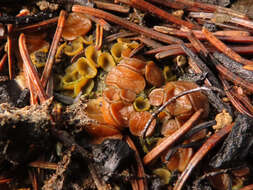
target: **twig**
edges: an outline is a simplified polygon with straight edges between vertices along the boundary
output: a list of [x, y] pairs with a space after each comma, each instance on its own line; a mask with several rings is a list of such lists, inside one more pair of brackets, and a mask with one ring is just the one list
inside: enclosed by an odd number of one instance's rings
[[[217, 14], [212, 13], [196, 12], [192, 12], [188, 15], [191, 17], [196, 18], [209, 19], [213, 22], [215, 23], [216, 19], [216, 17], [222, 17], [227, 16], [227, 15], [216, 13]], [[233, 17], [232, 18], [231, 16], [227, 18], [226, 22], [229, 22], [235, 24], [240, 25], [247, 28], [252, 29], [253, 29], [253, 22], [251, 21], [239, 18]]]
[[44, 21], [38, 22], [40, 23], [32, 24], [27, 26], [14, 28], [13, 31], [15, 32], [28, 31], [39, 30], [44, 28], [49, 27], [54, 24], [57, 23], [58, 19], [58, 17], [55, 17]]
[[155, 58], [159, 60], [160, 59], [161, 59], [172, 56], [177, 55], [184, 54], [184, 51], [180, 48], [173, 48], [169, 49], [170, 50], [160, 52], [155, 55]]
[[243, 58], [238, 54], [231, 49], [218, 39], [210, 32], [204, 26], [202, 31], [205, 36], [209, 42], [213, 45], [219, 50], [225, 54], [229, 57], [240, 63], [245, 65], [250, 64], [252, 65], [253, 63], [253, 61], [248, 60]]
[[[12, 46], [13, 42], [12, 38], [13, 38], [12, 34], [13, 28], [13, 24], [8, 24], [7, 27], [8, 32], [7, 39], [7, 47], [8, 63], [9, 77], [11, 81], [13, 78], [13, 67], [12, 52], [13, 54]], [[25, 16], [30, 13], [29, 12], [28, 10], [26, 11], [20, 12], [16, 17], [17, 19], [23, 16]]]
[[36, 175], [34, 171], [30, 169], [28, 172], [29, 174], [30, 179], [32, 182], [32, 184], [33, 190], [38, 190], [38, 181]]
[[128, 13], [130, 9], [129, 7], [126, 7], [112, 3], [108, 3], [99, 1], [94, 1], [94, 2], [98, 8], [103, 9], [110, 10], [122, 13]]
[[195, 7], [203, 9], [209, 11], [214, 12], [225, 13], [230, 15], [233, 16], [241, 18], [247, 19], [247, 16], [244, 14], [238, 11], [233, 10], [228, 8], [225, 8], [220, 6], [204, 3], [188, 0], [174, 0], [174, 2], [178, 2], [183, 3], [183, 4], [191, 7]]
[[0, 71], [2, 71], [4, 65], [7, 60], [7, 56], [8, 58], [7, 53], [5, 53], [1, 59], [0, 62]]
[[200, 53], [200, 55], [205, 57], [206, 59], [207, 57], [209, 52], [208, 51], [205, 47], [195, 36], [193, 32], [189, 30], [189, 32], [187, 36], [188, 39], [196, 50], [199, 55]]
[[104, 30], [109, 31], [111, 30], [111, 25], [108, 23], [103, 19], [99, 19], [95, 17], [90, 15], [86, 15], [88, 18], [97, 24], [98, 24], [103, 27]]
[[42, 104], [46, 100], [47, 98], [47, 97], [42, 85], [35, 67], [34, 66], [32, 62], [28, 53], [28, 51], [26, 45], [26, 41], [25, 36], [22, 32], [19, 37], [19, 50], [25, 66], [27, 71], [29, 75], [29, 77], [32, 81]]
[[[195, 61], [190, 57], [189, 56], [188, 63], [189, 65], [196, 75], [197, 74], [203, 74], [203, 72], [196, 62], [197, 61]], [[204, 80], [205, 85], [208, 86], [212, 86], [212, 84], [206, 77]]]
[[221, 77], [221, 81], [223, 85], [226, 95], [229, 99], [234, 107], [241, 113], [245, 114], [251, 117], [253, 117], [253, 115], [250, 113], [248, 111], [238, 100], [234, 97], [230, 91], [230, 89], [229, 85], [227, 81], [225, 81], [223, 77]]
[[[170, 56], [174, 55], [185, 54], [185, 53], [182, 49], [179, 44], [175, 44], [167, 46], [162, 46], [158, 48], [153, 49], [145, 52], [145, 54], [152, 54], [156, 53], [155, 57], [158, 59], [161, 59]], [[249, 46], [229, 46], [236, 52], [242, 54], [252, 54], [253, 52], [253, 46], [251, 45]], [[214, 52], [217, 50], [213, 47], [211, 47], [207, 46], [208, 51], [210, 52]], [[188, 43], [184, 44], [194, 52], [195, 51], [197, 50], [193, 49], [191, 44], [186, 44]]]
[[190, 175], [190, 174], [197, 165], [202, 159], [218, 142], [226, 135], [231, 131], [233, 124], [232, 124], [224, 127], [220, 130], [211, 136], [202, 146], [195, 154], [191, 160], [190, 161], [183, 173], [181, 174], [176, 183], [173, 189], [174, 190], [180, 190], [182, 189], [184, 184]]
[[135, 154], [135, 157], [138, 168], [138, 179], [139, 177], [137, 184], [138, 182], [139, 190], [146, 190], [148, 189], [147, 184], [147, 182], [145, 174], [144, 167], [143, 167], [141, 159], [137, 149], [134, 144], [130, 137], [128, 136], [126, 136], [126, 141], [130, 147], [134, 150]]
[[45, 88], [52, 70], [52, 65], [53, 67], [54, 60], [58, 45], [62, 32], [66, 17], [66, 13], [67, 14], [63, 9], [60, 13], [56, 30], [51, 46], [49, 51], [47, 60], [42, 74], [41, 81], [43, 87]]
[[35, 162], [31, 162], [28, 164], [30, 167], [37, 168], [45, 169], [56, 170], [57, 168], [57, 163], [46, 162], [38, 161], [33, 161]]
[[[204, 72], [208, 72], [207, 79], [208, 77], [209, 83], [210, 83], [216, 87], [220, 87], [219, 81], [218, 80], [215, 76], [214, 74], [201, 59], [188, 48], [183, 44], [181, 44], [181, 47], [185, 52], [193, 61], [195, 63], [196, 63], [203, 73]], [[208, 55], [208, 52], [206, 48], [201, 44], [202, 46], [200, 47], [199, 48], [201, 52], [205, 55], [205, 54]], [[193, 43], [193, 46], [195, 46], [197, 42], [199, 44], [196, 40], [196, 43]], [[203, 46], [203, 48], [201, 47]]]
[[95, 9], [93, 8], [76, 5], [75, 4], [72, 8], [72, 11], [75, 12], [79, 12], [92, 15], [97, 17], [105, 19], [120, 25], [125, 28], [132, 31], [140, 33], [148, 37], [162, 41], [166, 43], [180, 43], [182, 42], [180, 39], [176, 38], [156, 32], [148, 28], [143, 27], [123, 19], [119, 17], [103, 11], [101, 10]]
[[27, 81], [30, 93], [30, 105], [34, 105], [38, 103], [37, 100], [37, 94], [34, 88], [31, 80], [29, 76], [29, 74], [25, 66], [25, 64], [23, 64], [23, 70], [25, 74], [26, 80]]
[[12, 24], [8, 24], [7, 27], [8, 31], [7, 42], [7, 51], [8, 59], [8, 63], [9, 77], [11, 81], [13, 78], [13, 68], [12, 53], [12, 40], [11, 33], [13, 28]]
[[180, 3], [168, 0], [149, 0], [152, 2], [156, 3], [169, 7], [176, 9], [186, 9], [189, 8], [185, 5], [179, 2]]
[[[203, 109], [201, 109], [197, 111], [190, 117], [190, 119], [185, 122], [178, 130], [173, 133], [173, 135], [166, 137], [164, 137], [162, 143], [157, 146], [147, 153], [143, 159], [143, 163], [146, 165], [150, 163], [155, 159], [158, 157], [174, 143], [178, 139], [184, 134], [188, 131], [189, 131], [193, 124], [201, 115], [203, 111]], [[204, 87], [199, 87], [202, 88]], [[196, 89], [192, 89], [194, 90]], [[195, 92], [197, 91], [193, 91]]]
[[131, 4], [134, 6], [138, 6], [136, 7], [139, 8], [143, 10], [146, 10], [168, 21], [176, 24], [180, 26], [182, 25], [183, 26], [187, 27], [191, 29], [194, 27], [194, 24], [191, 23], [183, 20], [174, 16], [163, 10], [143, 0], [131, 0]]
[[106, 37], [105, 40], [109, 42], [113, 41], [119, 38], [129, 37], [137, 35], [137, 33], [133, 32], [118, 32], [120, 33], [113, 34]]
[[[158, 31], [165, 34], [176, 35], [174, 36], [182, 37], [186, 38], [189, 32], [180, 30], [173, 28], [166, 27], [162, 26], [154, 26], [154, 30]], [[253, 37], [251, 36], [222, 36], [218, 34], [218, 35], [215, 36], [220, 40], [231, 42], [246, 43], [252, 43], [253, 41]], [[202, 35], [204, 34], [196, 31], [193, 31], [193, 32], [198, 39], [201, 40], [205, 40], [207, 39], [205, 35]]]
[[14, 179], [12, 178], [3, 178], [5, 179], [0, 179], [0, 184], [8, 183], [12, 181]]
[[253, 92], [253, 84], [251, 83], [246, 81], [240, 77], [236, 75], [228, 69], [220, 64], [217, 60], [215, 63], [213, 58], [211, 58], [213, 61], [215, 65], [217, 70], [227, 79], [235, 84], [239, 85], [247, 89], [251, 92]]
[[[173, 45], [162, 46], [146, 51], [145, 54], [150, 55], [148, 54], [153, 54], [166, 51], [173, 49], [181, 49], [182, 51], [183, 53], [183, 51], [180, 46], [180, 44], [171, 44]], [[186, 46], [190, 48], [191, 47], [193, 46], [189, 43], [185, 43]]]
[[142, 43], [140, 45], [132, 50], [129, 55], [130, 59], [132, 57], [146, 46]]
[[103, 27], [98, 24], [96, 26], [96, 35], [95, 48], [98, 50], [100, 50], [102, 46], [103, 38]]
[[[130, 180], [131, 185], [132, 189], [133, 190], [139, 190], [139, 186], [136, 178], [134, 178]], [[129, 170], [133, 172], [132, 173], [136, 175], [136, 170], [133, 166], [132, 164], [131, 166], [131, 170]]]
[[240, 94], [233, 91], [232, 90], [232, 94], [239, 100], [244, 104], [247, 109], [251, 114], [253, 117], [253, 105], [251, 103], [250, 99], [244, 94]]
[[156, 41], [143, 36], [139, 36], [130, 38], [132, 40], [137, 40], [141, 41], [141, 42], [149, 47], [156, 48], [161, 47], [162, 45], [161, 43], [157, 42]]

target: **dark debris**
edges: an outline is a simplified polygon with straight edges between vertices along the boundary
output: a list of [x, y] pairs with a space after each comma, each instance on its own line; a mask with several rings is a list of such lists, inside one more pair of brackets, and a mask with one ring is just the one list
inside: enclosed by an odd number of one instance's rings
[[110, 176], [116, 172], [125, 169], [129, 166], [131, 160], [134, 159], [133, 156], [134, 151], [127, 145], [127, 143], [121, 140], [113, 139], [108, 139], [103, 142], [103, 143], [99, 145], [95, 145], [92, 149], [93, 157], [94, 157], [94, 161], [101, 165], [102, 170], [100, 172], [104, 175]]
[[214, 52], [213, 55], [218, 61], [232, 72], [235, 74], [236, 74], [242, 78], [250, 82], [253, 82], [253, 72], [245, 69], [241, 66], [243, 65], [231, 59], [222, 53], [216, 52]]
[[235, 120], [235, 123], [232, 129], [232, 130], [224, 142], [218, 153], [212, 158], [209, 164], [211, 166], [215, 168], [226, 167], [232, 164], [233, 164], [233, 168], [235, 163], [239, 163], [243, 162], [248, 154], [248, 152], [253, 143], [253, 119], [247, 116], [248, 115], [239, 114]]

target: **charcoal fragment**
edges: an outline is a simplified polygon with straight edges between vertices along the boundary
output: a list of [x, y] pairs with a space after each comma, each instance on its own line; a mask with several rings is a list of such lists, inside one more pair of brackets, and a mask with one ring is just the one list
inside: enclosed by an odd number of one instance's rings
[[7, 103], [7, 102], [11, 103], [11, 99], [7, 89], [7, 85], [4, 84], [0, 86], [0, 103]]
[[203, 85], [205, 79], [207, 78], [208, 72], [204, 72], [202, 73], [196, 73], [198, 74], [192, 73], [186, 73], [182, 76], [179, 77], [179, 80], [186, 81], [184, 80], [194, 82], [199, 85]]
[[207, 182], [209, 181], [203, 180], [199, 185], [198, 183], [196, 187], [195, 185], [192, 189], [197, 190], [204, 190], [202, 189], [207, 190], [213, 190], [212, 186]]
[[29, 104], [29, 90], [27, 89], [21, 90], [21, 88], [15, 80], [7, 80], [9, 81], [0, 82], [0, 104], [3, 103], [7, 103], [13, 106], [16, 106], [20, 108], [25, 106]]
[[165, 185], [163, 184], [161, 179], [157, 177], [157, 178], [152, 179], [151, 182], [151, 187], [150, 185], [151, 188], [149, 189], [154, 190], [162, 190]]
[[129, 163], [130, 162], [134, 152], [124, 141], [115, 139], [107, 139], [109, 140], [105, 140], [102, 144], [94, 146], [92, 149], [93, 157], [94, 157], [94, 161], [102, 165], [102, 169], [103, 169], [102, 173], [109, 176], [118, 171], [127, 167]]
[[25, 106], [29, 105], [30, 96], [30, 92], [29, 89], [25, 88], [20, 94], [19, 98], [17, 99], [16, 106], [19, 108], [25, 107]]
[[211, 160], [209, 164], [211, 166], [215, 168], [226, 167], [231, 166], [229, 165], [233, 163], [233, 167], [235, 163], [236, 163], [244, 161], [249, 151], [249, 150], [253, 143], [253, 129], [252, 122], [253, 124], [253, 119], [248, 116], [244, 114], [239, 114], [236, 119], [233, 127], [232, 130], [228, 136], [225, 140], [222, 146], [218, 152]]
[[250, 82], [253, 82], [253, 72], [245, 69], [241, 66], [243, 65], [231, 59], [222, 53], [216, 52], [214, 52], [213, 55], [218, 61], [228, 69], [235, 74], [236, 74], [242, 78]]

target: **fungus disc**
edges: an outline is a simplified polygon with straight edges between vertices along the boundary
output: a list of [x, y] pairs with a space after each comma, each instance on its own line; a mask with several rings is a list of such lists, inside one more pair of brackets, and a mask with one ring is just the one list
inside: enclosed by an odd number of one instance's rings
[[87, 78], [94, 78], [97, 74], [97, 70], [89, 60], [83, 57], [82, 57], [78, 59], [76, 63], [73, 64], [76, 64], [76, 67], [78, 71], [81, 75], [86, 77]]
[[83, 44], [82, 37], [78, 37], [78, 38], [73, 41], [72, 41], [70, 45], [66, 45], [64, 48], [64, 53], [69, 56], [74, 56], [80, 53], [83, 49]]
[[152, 90], [150, 94], [149, 95], [149, 100], [150, 104], [154, 106], [158, 106], [162, 105], [164, 97], [164, 89], [160, 88], [159, 88]]
[[100, 58], [101, 53], [100, 49], [99, 52], [95, 47], [94, 45], [92, 45], [88, 46], [85, 50], [85, 55], [88, 60], [94, 65], [92, 66], [99, 67], [98, 60], [99, 56]]
[[133, 58], [126, 58], [126, 57], [120, 61], [119, 65], [124, 66], [132, 70], [141, 74], [143, 74], [145, 69], [146, 63], [139, 59]]
[[128, 102], [133, 102], [134, 101], [136, 97], [136, 93], [130, 90], [124, 89], [120, 89], [120, 97], [123, 101]]
[[162, 85], [164, 81], [163, 75], [161, 70], [156, 65], [153, 61], [149, 61], [146, 66], [145, 69], [145, 77], [148, 82], [154, 86], [158, 87], [162, 86]]
[[100, 108], [103, 115], [104, 121], [108, 124], [115, 126], [119, 126], [118, 125], [112, 116], [110, 112], [110, 105], [107, 101], [104, 100], [103, 99], [102, 104], [101, 108]]
[[144, 90], [146, 83], [144, 77], [138, 73], [126, 67], [122, 66], [119, 65], [119, 66], [114, 67], [108, 74], [106, 78], [106, 84], [109, 85], [115, 85], [122, 89], [127, 89], [132, 91], [138, 94], [139, 93]]
[[103, 96], [106, 101], [110, 103], [115, 102], [120, 100], [119, 89], [117, 87], [111, 86], [109, 86], [103, 90]]
[[[145, 126], [147, 122], [151, 117], [151, 113], [150, 113], [146, 111], [142, 112], [135, 112], [132, 114], [131, 114], [129, 122], [129, 127], [131, 134], [135, 135], [136, 136], [141, 136]], [[146, 136], [149, 136], [153, 134], [156, 124], [156, 120], [153, 120], [147, 131]]]
[[77, 38], [79, 36], [84, 35], [90, 31], [92, 24], [90, 20], [84, 15], [86, 14], [78, 13], [70, 13], [65, 23], [63, 28], [62, 37], [66, 40], [73, 40]]
[[103, 52], [103, 54], [102, 52], [98, 58], [98, 65], [104, 70], [108, 72], [116, 65], [112, 56], [107, 52]]
[[145, 111], [149, 110], [150, 106], [150, 104], [148, 100], [148, 99], [145, 98], [141, 96], [140, 96], [136, 98], [133, 104], [136, 111], [141, 112], [141, 111]]

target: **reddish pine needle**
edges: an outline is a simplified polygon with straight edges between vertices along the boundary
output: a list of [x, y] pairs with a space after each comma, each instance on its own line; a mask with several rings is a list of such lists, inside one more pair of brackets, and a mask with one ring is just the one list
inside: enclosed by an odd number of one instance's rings
[[62, 10], [60, 13], [56, 30], [51, 46], [49, 51], [48, 56], [43, 72], [41, 79], [42, 86], [45, 88], [50, 76], [54, 62], [55, 55], [57, 50], [58, 44], [61, 37], [62, 32], [66, 17], [66, 11]]
[[74, 12], [78, 12], [87, 14], [100, 18], [113, 22], [127, 29], [132, 31], [137, 32], [151, 38], [167, 43], [171, 44], [172, 43], [182, 43], [182, 40], [179, 39], [174, 37], [159, 33], [159, 32], [154, 31], [151, 29], [141, 26], [140, 26], [116, 16], [101, 10], [89, 7], [82, 6], [78, 5], [74, 5], [72, 8], [73, 13]]

